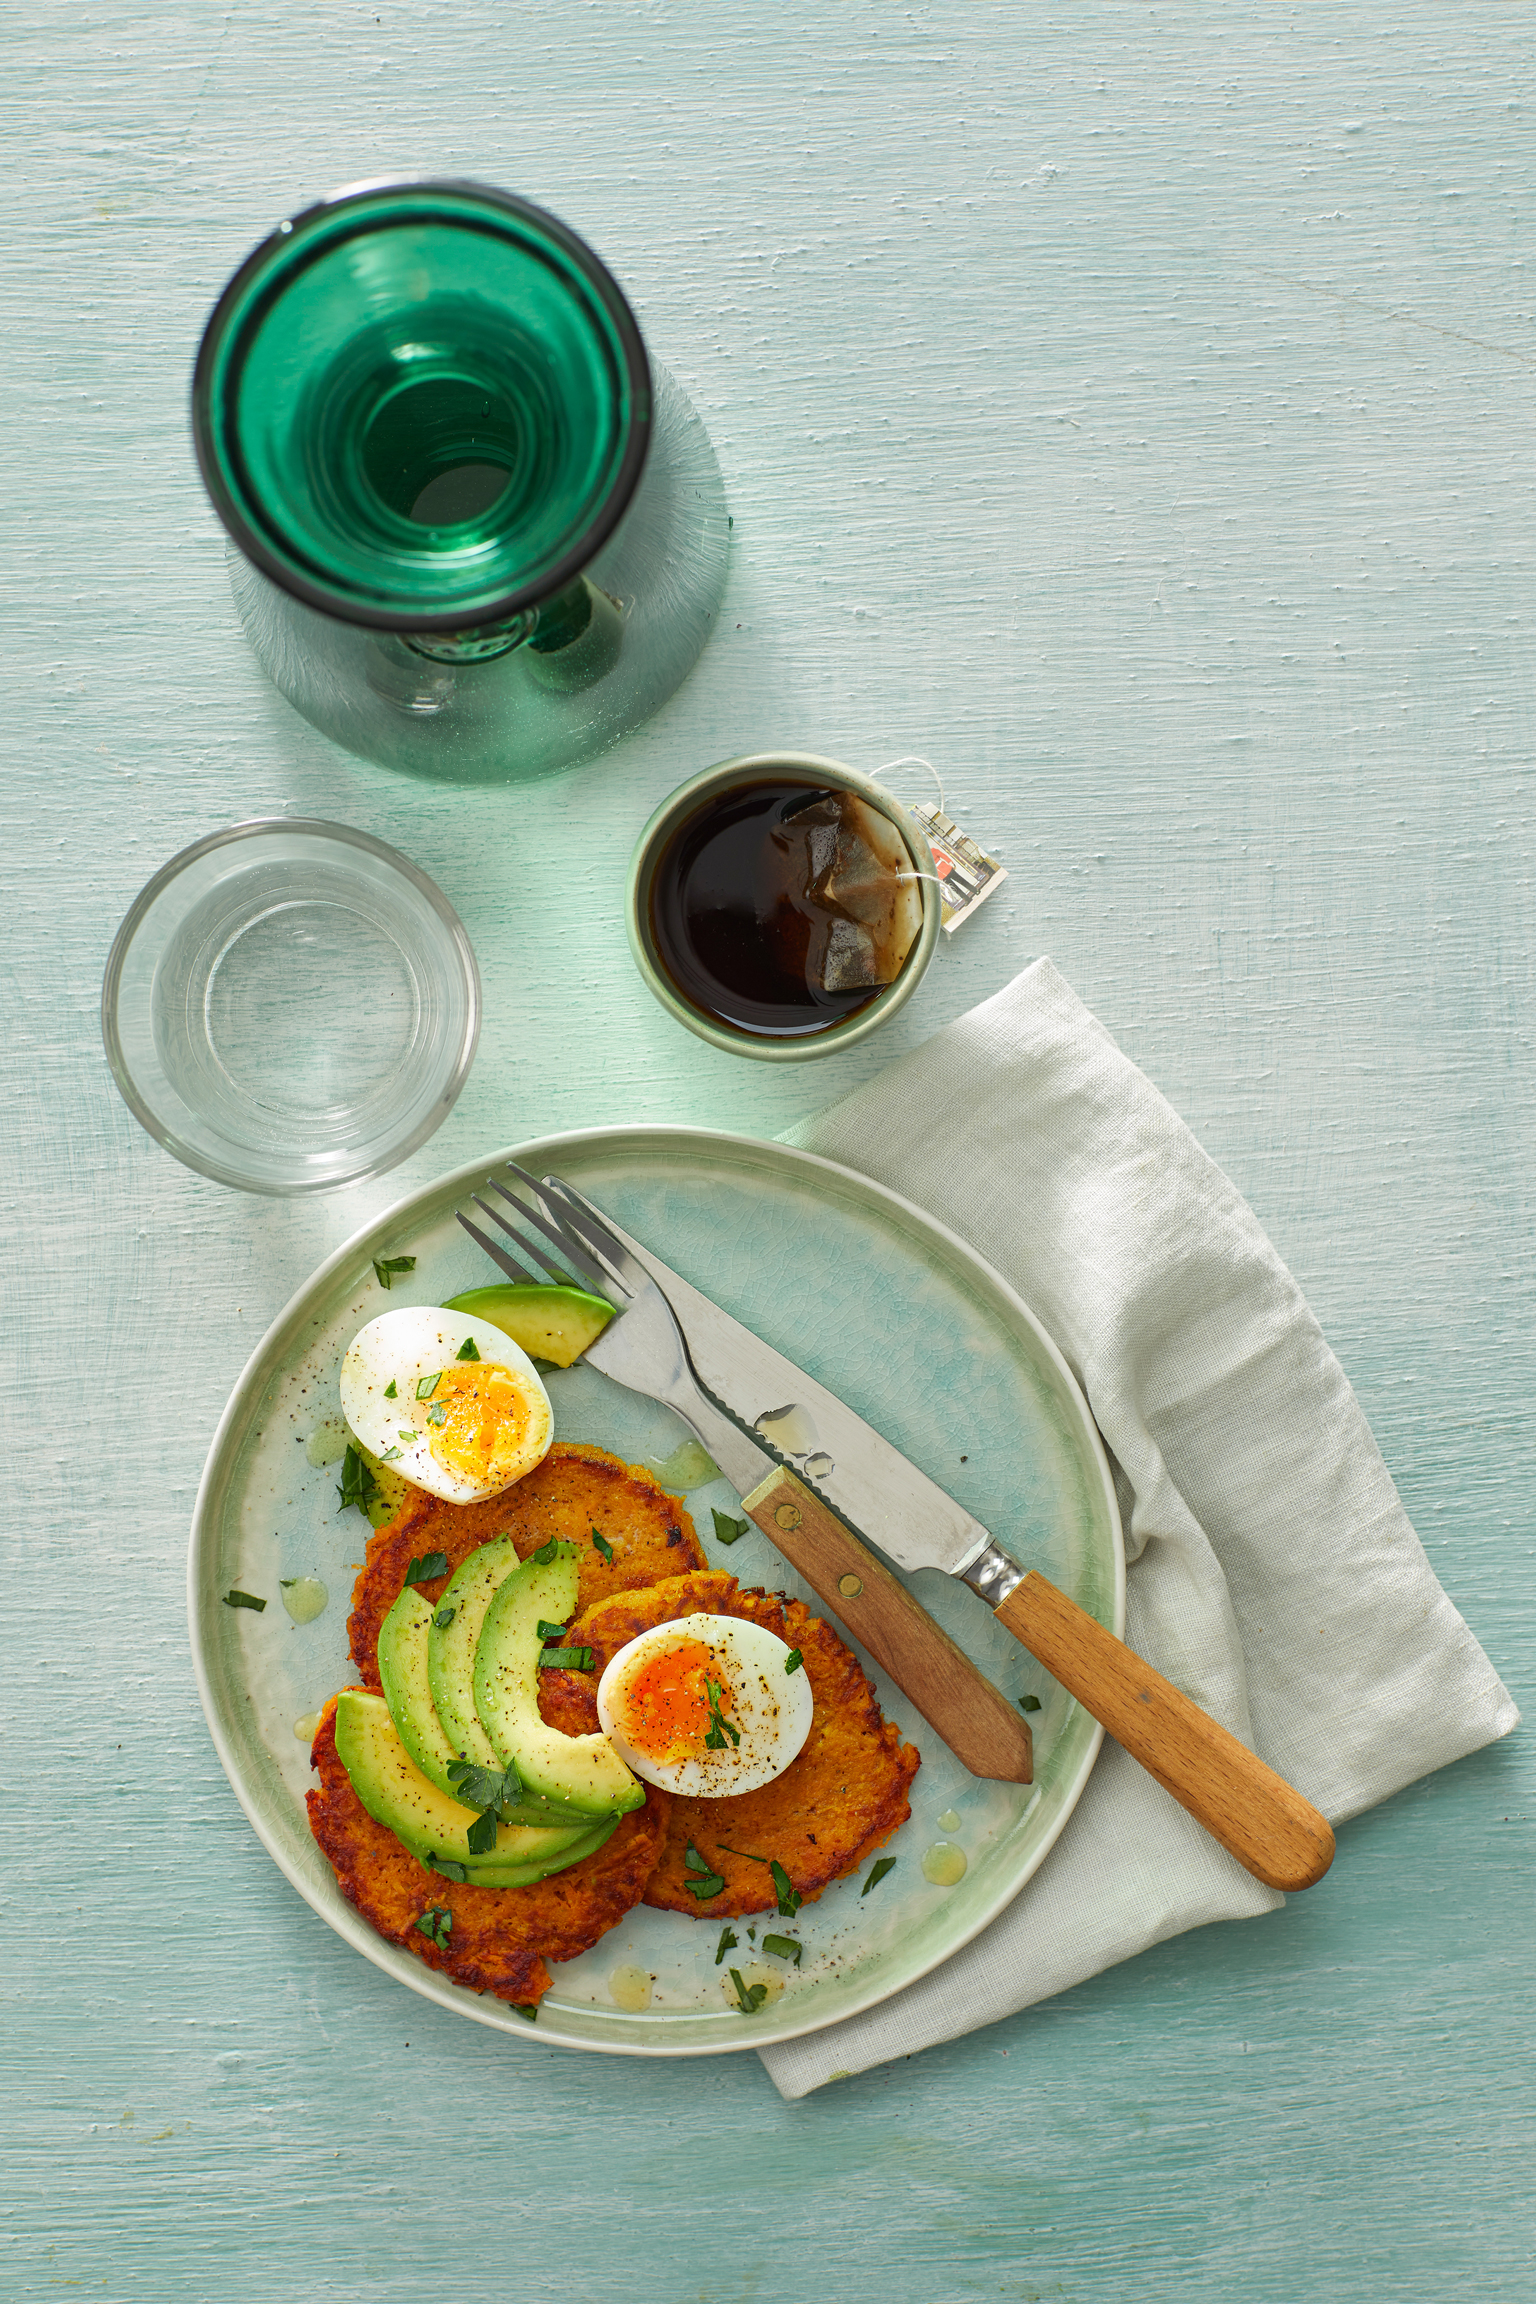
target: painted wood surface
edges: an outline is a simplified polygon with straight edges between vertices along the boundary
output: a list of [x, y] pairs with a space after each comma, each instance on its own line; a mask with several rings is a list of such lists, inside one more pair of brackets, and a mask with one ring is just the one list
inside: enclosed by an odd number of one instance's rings
[[[5, 1600], [4, 2289], [145, 2304], [462, 2296], [708, 2304], [879, 2294], [893, 2304], [1518, 2300], [1532, 2295], [1532, 1826], [1528, 1731], [1346, 1827], [1328, 1880], [1265, 1922], [1186, 1937], [1026, 2016], [786, 2108], [752, 2059], [658, 2067], [506, 2045], [403, 1994], [332, 1938], [262, 1854], [220, 1774], [192, 1689], [182, 1595], [187, 1513], [218, 1410], [265, 1324], [326, 1250], [413, 1182], [522, 1133], [647, 1116], [775, 1133], [1048, 952], [1250, 1196], [1351, 1374], [1439, 1574], [1528, 1711], [1532, 1684], [1532, 1086], [1533, 62], [1522, 11], [1420, 0], [1395, 8], [763, 8], [688, 0], [319, 0], [318, 6], [41, 4], [7, 29], [5, 1071], [4, 1297], [12, 1363]], [[725, 627], [664, 714], [605, 762], [515, 793], [430, 788], [337, 754], [265, 687], [243, 644], [186, 436], [185, 386], [201, 320], [228, 271], [281, 213], [338, 182], [415, 167], [500, 180], [561, 212], [606, 254], [712, 429], [736, 517]], [[192, 838], [244, 815], [285, 808], [355, 822], [406, 849], [464, 914], [486, 976], [487, 1026], [468, 1092], [434, 1143], [379, 1186], [299, 1207], [240, 1198], [182, 1171], [137, 1131], [101, 1062], [95, 1008], [111, 930], [149, 871]], [[734, 752], [782, 742], [871, 766], [917, 750], [1011, 877], [874, 1046], [787, 1072], [719, 1056], [674, 1028], [632, 974], [619, 915], [624, 865], [640, 824], [685, 773]]]

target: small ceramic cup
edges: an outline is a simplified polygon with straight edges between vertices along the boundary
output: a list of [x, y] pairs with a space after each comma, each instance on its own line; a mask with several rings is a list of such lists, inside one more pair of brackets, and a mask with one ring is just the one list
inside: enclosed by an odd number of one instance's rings
[[[770, 1062], [796, 1062], [844, 1051], [872, 1034], [911, 997], [932, 958], [941, 925], [942, 905], [931, 852], [917, 824], [885, 786], [863, 772], [828, 758], [805, 753], [776, 751], [736, 757], [702, 771], [677, 788], [651, 817], [633, 853], [627, 891], [626, 922], [635, 963], [653, 995], [685, 1029], [728, 1053]], [[786, 1038], [767, 1037], [734, 1027], [692, 1005], [673, 982], [657, 951], [650, 915], [653, 877], [675, 833], [703, 803], [736, 788], [776, 777], [803, 778], [808, 785], [853, 792], [897, 828], [920, 878], [923, 921], [898, 977], [860, 1008], [821, 1029]]]

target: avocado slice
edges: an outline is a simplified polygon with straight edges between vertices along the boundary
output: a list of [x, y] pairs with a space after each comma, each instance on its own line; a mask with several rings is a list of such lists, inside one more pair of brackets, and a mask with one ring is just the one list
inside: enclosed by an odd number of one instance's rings
[[484, 1731], [475, 1708], [473, 1674], [476, 1647], [487, 1608], [499, 1583], [519, 1566], [513, 1539], [504, 1535], [469, 1554], [443, 1592], [435, 1615], [454, 1614], [446, 1627], [432, 1621], [427, 1640], [428, 1678], [432, 1702], [454, 1755], [490, 1768], [504, 1767]]
[[445, 1795], [417, 1770], [397, 1733], [384, 1698], [350, 1687], [338, 1695], [334, 1731], [337, 1752], [365, 1809], [425, 1864], [437, 1856], [465, 1866], [470, 1884], [493, 1886], [527, 1885], [590, 1851], [591, 1832], [580, 1829], [498, 1825], [495, 1847], [477, 1858], [469, 1849], [467, 1835], [478, 1813]]
[[489, 1322], [507, 1333], [530, 1357], [569, 1367], [614, 1318], [614, 1307], [603, 1298], [573, 1286], [529, 1282], [525, 1284], [506, 1283], [468, 1291], [450, 1300], [444, 1308]]
[[[376, 1652], [384, 1696], [396, 1731], [415, 1767], [435, 1786], [453, 1800], [460, 1796], [448, 1770], [451, 1763], [473, 1755], [459, 1752], [441, 1724], [431, 1693], [428, 1653], [434, 1606], [416, 1586], [405, 1586], [383, 1622]], [[529, 1796], [504, 1813], [504, 1822], [521, 1825], [569, 1825], [583, 1834], [590, 1830], [591, 1815]]]
[[619, 1817], [586, 1820], [587, 1825], [569, 1845], [556, 1863], [523, 1864], [503, 1866], [489, 1862], [472, 1867], [468, 1884], [486, 1887], [509, 1887], [529, 1885], [551, 1875], [551, 1871], [567, 1869], [603, 1846], [617, 1828]]
[[543, 1643], [538, 1627], [541, 1619], [564, 1624], [575, 1609], [578, 1587], [578, 1546], [553, 1541], [548, 1560], [536, 1554], [500, 1582], [484, 1614], [474, 1661], [474, 1697], [482, 1727], [502, 1766], [515, 1765], [528, 1791], [595, 1815], [617, 1815], [642, 1805], [646, 1792], [621, 1759], [605, 1733], [567, 1736], [545, 1723], [538, 1710], [538, 1676]]

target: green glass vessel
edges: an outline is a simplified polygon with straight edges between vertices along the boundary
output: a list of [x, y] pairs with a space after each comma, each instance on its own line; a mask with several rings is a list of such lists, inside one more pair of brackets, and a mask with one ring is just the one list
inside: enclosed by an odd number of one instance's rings
[[245, 629], [273, 682], [310, 721], [353, 751], [393, 766], [461, 780], [508, 780], [584, 758], [630, 731], [678, 686], [710, 632], [724, 584], [728, 522], [718, 468], [704, 428], [674, 380], [652, 364], [622, 290], [591, 250], [558, 220], [516, 197], [478, 184], [414, 180], [350, 187], [279, 226], [227, 284], [204, 334], [193, 382], [193, 434], [205, 483], [231, 538], [231, 582]]

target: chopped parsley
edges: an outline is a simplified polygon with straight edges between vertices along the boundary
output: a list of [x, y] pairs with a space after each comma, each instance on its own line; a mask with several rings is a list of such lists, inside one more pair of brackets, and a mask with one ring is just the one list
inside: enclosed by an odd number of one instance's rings
[[440, 1949], [446, 1949], [453, 1922], [451, 1909], [436, 1904], [426, 1910], [415, 1923], [417, 1929]]
[[780, 1916], [793, 1917], [801, 1907], [802, 1897], [794, 1887], [781, 1864], [775, 1859], [771, 1864], [770, 1869], [778, 1900], [777, 1907]]
[[895, 1867], [897, 1860], [891, 1857], [882, 1857], [875, 1862], [860, 1892], [861, 1896], [866, 1895]]
[[769, 1867], [777, 1898], [777, 1909], [781, 1916], [792, 1917], [797, 1913], [803, 1900], [800, 1894], [794, 1887], [787, 1873], [777, 1859], [769, 1859], [717, 1843], [720, 1852], [732, 1854], [752, 1862], [765, 1864]]
[[722, 1929], [714, 1960], [715, 1965], [720, 1965], [727, 1951], [739, 1946], [739, 1939], [734, 1931], [728, 1926]]
[[1038, 1696], [1031, 1693], [1025, 1695], [1018, 1700], [1020, 1709], [1027, 1714], [1038, 1712], [1041, 1708], [1041, 1701]]
[[391, 1290], [394, 1276], [414, 1271], [417, 1260], [414, 1255], [373, 1260], [373, 1267], [379, 1286], [387, 1292]]
[[430, 1858], [430, 1868], [441, 1876], [460, 1884], [466, 1883], [468, 1879], [468, 1871], [466, 1865], [461, 1862], [433, 1853]]
[[688, 1843], [685, 1853], [685, 1885], [700, 1903], [712, 1898], [724, 1889], [726, 1883], [700, 1856], [693, 1844]]
[[591, 1539], [594, 1546], [606, 1563], [611, 1564], [614, 1558], [614, 1549], [602, 1532], [593, 1526], [591, 1532]]
[[751, 1522], [745, 1518], [738, 1519], [713, 1507], [714, 1530], [717, 1541], [726, 1546], [732, 1545], [748, 1532]]
[[411, 1586], [435, 1579], [447, 1573], [448, 1563], [446, 1554], [439, 1550], [410, 1560], [405, 1577], [405, 1585]]
[[439, 1630], [446, 1630], [452, 1623], [457, 1612], [457, 1605], [448, 1605], [437, 1609], [432, 1618], [432, 1622]]
[[471, 1362], [480, 1361], [481, 1356], [472, 1336], [466, 1338], [456, 1354], [456, 1360], [463, 1362]]
[[497, 1838], [499, 1819], [496, 1807], [492, 1805], [482, 1811], [467, 1831], [466, 1838], [471, 1855], [486, 1855], [494, 1850]]
[[704, 1740], [706, 1749], [725, 1749], [728, 1738], [733, 1749], [739, 1747], [741, 1739], [740, 1730], [723, 1715], [720, 1704], [723, 1691], [721, 1685], [706, 1679], [705, 1683], [710, 1716], [711, 1726]]
[[773, 1956], [790, 1960], [798, 1967], [801, 1961], [803, 1947], [801, 1941], [777, 1934], [765, 1934], [762, 1940], [761, 1950]]
[[549, 1565], [558, 1557], [559, 1540], [552, 1538], [530, 1556], [538, 1565]]
[[263, 1613], [268, 1602], [264, 1599], [233, 1587], [224, 1597], [224, 1604], [233, 1608], [244, 1608]]
[[497, 1816], [502, 1808], [514, 1806], [522, 1796], [522, 1781], [515, 1764], [500, 1772], [459, 1758], [448, 1763], [446, 1772], [454, 1789], [454, 1795], [466, 1806]]
[[543, 1648], [539, 1657], [540, 1666], [545, 1669], [564, 1668], [581, 1671], [591, 1671], [594, 1660], [594, 1652], [589, 1646], [555, 1647]]
[[418, 1377], [415, 1396], [418, 1400], [429, 1400], [440, 1382], [443, 1371], [439, 1370], [428, 1376]]
[[397, 1428], [397, 1438], [408, 1445], [414, 1444], [418, 1436], [415, 1426], [408, 1428]]
[[564, 1624], [549, 1622], [540, 1618], [537, 1627], [540, 1642], [559, 1641], [564, 1639], [566, 1628]]
[[427, 1420], [428, 1426], [441, 1427], [446, 1421], [448, 1410], [448, 1404], [445, 1400], [434, 1403], [428, 1410]]
[[537, 2003], [521, 2004], [512, 2004], [515, 2013], [530, 2023], [536, 2022], [538, 2013]]
[[366, 1515], [377, 1494], [377, 1484], [372, 1472], [355, 1444], [348, 1444], [343, 1458], [341, 1479], [337, 1489], [341, 1511], [353, 1506]]
[[385, 1451], [379, 1460], [381, 1464], [388, 1463], [399, 1459], [402, 1453], [401, 1447], [395, 1446]]
[[756, 2013], [768, 1996], [767, 1984], [747, 1985], [738, 1969], [732, 1967], [729, 1971], [742, 2011], [750, 2015]]
[[803, 1657], [801, 1649], [795, 1648], [790, 1651], [785, 1661], [784, 1669], [786, 1674], [790, 1674], [801, 1668], [803, 1664]]
[[385, 1390], [384, 1397], [392, 1400], [398, 1398], [398, 1386], [395, 1379], [391, 1379]]

